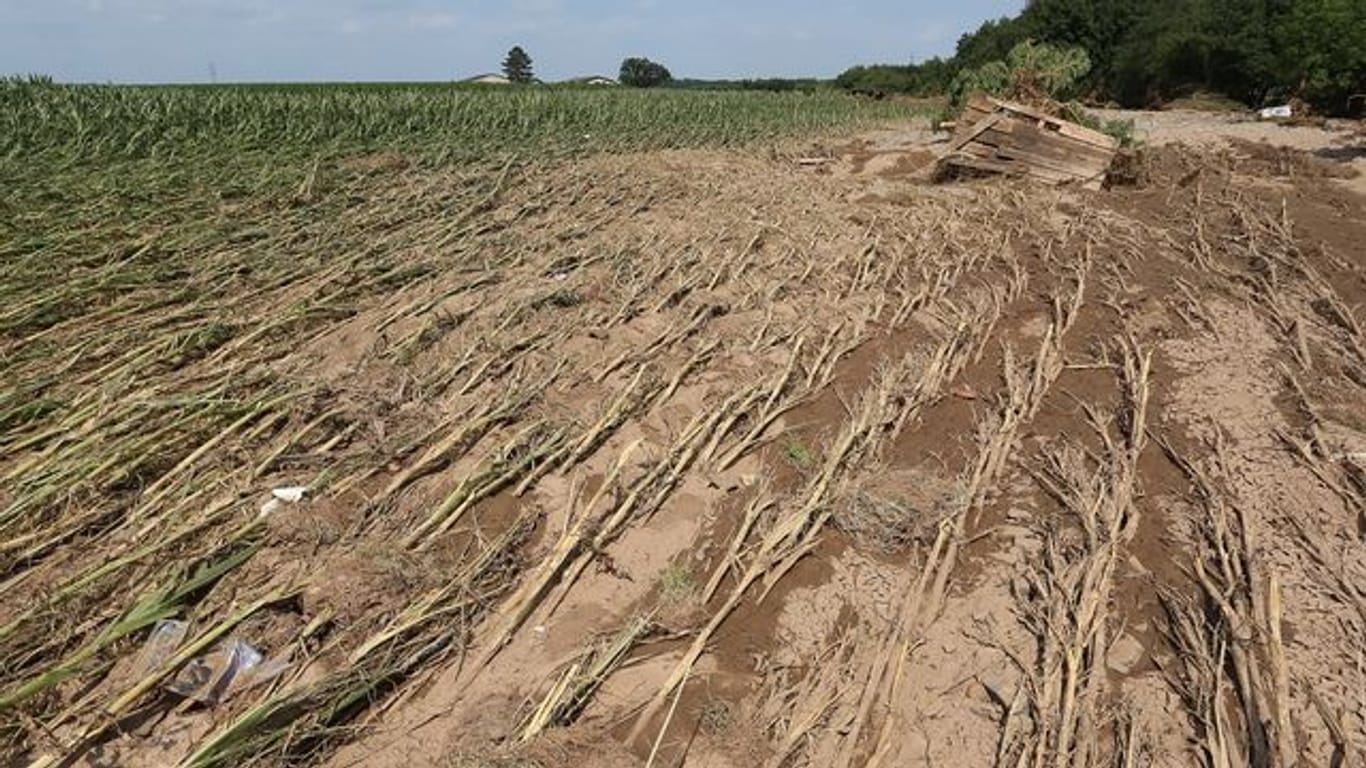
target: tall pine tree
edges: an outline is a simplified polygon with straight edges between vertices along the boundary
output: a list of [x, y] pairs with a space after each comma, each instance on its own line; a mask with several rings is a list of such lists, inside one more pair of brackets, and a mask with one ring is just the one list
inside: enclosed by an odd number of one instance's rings
[[534, 79], [531, 57], [519, 46], [514, 46], [507, 55], [502, 66], [505, 75], [512, 83], [531, 83]]

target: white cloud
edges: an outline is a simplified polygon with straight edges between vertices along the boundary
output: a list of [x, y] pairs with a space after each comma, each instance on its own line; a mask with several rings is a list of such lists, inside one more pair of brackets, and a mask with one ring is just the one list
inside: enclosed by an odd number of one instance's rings
[[417, 12], [409, 15], [409, 26], [419, 29], [454, 29], [460, 24], [460, 18], [458, 14], [446, 12]]
[[512, 6], [518, 13], [525, 14], [548, 15], [560, 12], [563, 8], [563, 4], [562, 0], [513, 0]]

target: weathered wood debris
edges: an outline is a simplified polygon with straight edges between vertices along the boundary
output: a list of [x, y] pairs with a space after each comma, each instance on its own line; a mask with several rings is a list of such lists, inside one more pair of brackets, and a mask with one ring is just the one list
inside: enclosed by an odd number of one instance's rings
[[1099, 189], [1120, 145], [1115, 138], [1075, 123], [1052, 116], [1023, 105], [1002, 101], [986, 96], [977, 96], [970, 101], [956, 124], [954, 134], [946, 153], [940, 161], [940, 171], [963, 170], [1031, 177], [1052, 184], [1075, 183], [1091, 189]]

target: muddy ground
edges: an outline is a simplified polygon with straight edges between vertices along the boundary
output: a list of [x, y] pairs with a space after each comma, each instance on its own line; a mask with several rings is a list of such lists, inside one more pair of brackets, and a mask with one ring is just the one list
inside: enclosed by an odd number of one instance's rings
[[[67, 753], [77, 765], [175, 765], [274, 704], [251, 728], [283, 734], [255, 759], [346, 766], [681, 766], [1210, 765], [1357, 765], [1366, 751], [1366, 201], [1360, 193], [1363, 140], [1352, 127], [1228, 129], [1211, 117], [1184, 141], [1177, 117], [1140, 118], [1150, 143], [1138, 183], [1094, 193], [999, 179], [930, 185], [937, 140], [920, 127], [744, 152], [685, 151], [594, 158], [518, 176], [483, 207], [464, 247], [487, 267], [443, 273], [355, 311], [275, 366], [325, 393], [299, 421], [332, 419], [343, 439], [304, 441], [241, 493], [308, 480], [321, 452], [346, 451], [365, 468], [271, 514], [266, 542], [236, 579], [233, 606], [278, 587], [290, 596], [234, 631], [293, 663], [283, 678], [216, 708], [178, 706]], [[286, 704], [322, 708], [353, 666], [393, 673], [303, 738]], [[29, 737], [28, 757], [72, 750], [71, 726]], [[383, 182], [410, 190], [431, 182], [420, 169], [393, 168]], [[268, 446], [239, 457], [258, 464]]]

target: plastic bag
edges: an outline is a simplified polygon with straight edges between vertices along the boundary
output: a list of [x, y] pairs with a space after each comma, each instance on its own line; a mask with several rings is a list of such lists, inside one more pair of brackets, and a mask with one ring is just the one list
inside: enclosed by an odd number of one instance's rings
[[140, 677], [159, 669], [173, 654], [183, 641], [188, 632], [189, 626], [187, 622], [176, 620], [162, 620], [155, 625], [140, 651], [134, 663], [134, 674]]
[[218, 704], [226, 698], [235, 680], [261, 663], [263, 655], [248, 643], [233, 639], [208, 654], [193, 659], [182, 668], [166, 687], [171, 692], [210, 706]]
[[286, 503], [297, 503], [302, 501], [307, 491], [307, 487], [301, 486], [291, 486], [272, 489], [272, 496], [277, 499]]
[[248, 690], [269, 683], [288, 669], [292, 665], [283, 659], [267, 659], [240, 674], [230, 685], [225, 698], [232, 696], [239, 692]]

